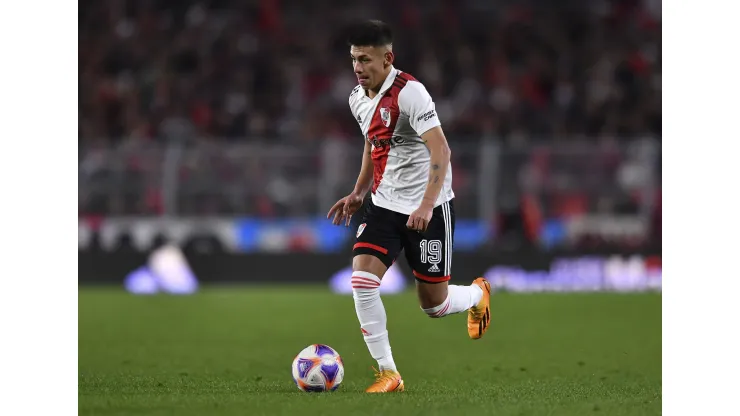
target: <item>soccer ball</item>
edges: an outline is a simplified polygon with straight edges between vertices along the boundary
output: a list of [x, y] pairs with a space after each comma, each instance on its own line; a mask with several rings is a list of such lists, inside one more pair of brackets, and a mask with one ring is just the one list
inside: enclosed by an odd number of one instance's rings
[[320, 344], [313, 344], [300, 351], [293, 361], [292, 366], [292, 373], [294, 381], [300, 390], [307, 392], [316, 392], [333, 391], [337, 389], [343, 380], [344, 374], [344, 368], [342, 360], [338, 353], [332, 348], [326, 345]]

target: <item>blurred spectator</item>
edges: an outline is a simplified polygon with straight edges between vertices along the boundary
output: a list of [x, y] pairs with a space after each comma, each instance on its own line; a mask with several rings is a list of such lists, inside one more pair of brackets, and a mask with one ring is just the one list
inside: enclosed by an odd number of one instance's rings
[[511, 141], [608, 135], [624, 138], [661, 133], [661, 31], [660, 0], [509, 0], [382, 0], [371, 3], [333, 0], [147, 0], [81, 0], [79, 24], [79, 135], [83, 143], [102, 139], [116, 141], [132, 137], [155, 139], [210, 137], [235, 140], [278, 139], [289, 141], [316, 141], [330, 136], [338, 141], [360, 134], [347, 106], [347, 97], [355, 82], [340, 29], [350, 18], [371, 17], [388, 21], [396, 31], [397, 68], [410, 72], [427, 85], [436, 102], [447, 133], [457, 141], [488, 134]]
[[[79, 9], [79, 71], [80, 215], [112, 215], [250, 215], [262, 217], [295, 217], [315, 215], [353, 186], [360, 163], [343, 152], [326, 154], [328, 148], [351, 142], [361, 149], [360, 131], [348, 108], [347, 97], [356, 83], [341, 27], [355, 17], [387, 20], [395, 32], [396, 67], [415, 75], [431, 92], [453, 150], [453, 177], [459, 218], [495, 219], [503, 245], [535, 244], [549, 220], [572, 218], [587, 214], [652, 215], [655, 236], [660, 232], [659, 168], [660, 150], [645, 148], [640, 139], [661, 137], [661, 0], [379, 0], [372, 2], [337, 0], [82, 0]], [[481, 158], [481, 143], [502, 143], [495, 168], [485, 169], [493, 162]]]

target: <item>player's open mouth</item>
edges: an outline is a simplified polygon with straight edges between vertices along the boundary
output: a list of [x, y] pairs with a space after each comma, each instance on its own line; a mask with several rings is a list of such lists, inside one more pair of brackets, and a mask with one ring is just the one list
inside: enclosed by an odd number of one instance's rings
[[368, 83], [369, 78], [367, 77], [358, 77], [358, 82], [362, 84], [366, 83], [367, 81]]

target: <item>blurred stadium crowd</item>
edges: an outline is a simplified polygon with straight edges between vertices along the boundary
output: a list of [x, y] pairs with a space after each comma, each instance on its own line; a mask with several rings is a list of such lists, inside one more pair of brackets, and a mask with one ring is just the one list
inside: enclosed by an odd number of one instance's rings
[[[159, 215], [175, 205], [178, 215], [191, 216], [219, 214], [265, 217], [293, 217], [320, 213], [329, 200], [350, 189], [357, 175], [359, 157], [327, 157], [316, 144], [339, 143], [361, 146], [359, 130], [346, 101], [356, 82], [341, 28], [356, 18], [379, 18], [391, 24], [395, 33], [396, 67], [417, 76], [434, 97], [443, 126], [453, 148], [453, 177], [460, 218], [486, 218], [481, 199], [495, 193], [498, 220], [536, 231], [547, 218], [571, 218], [584, 213], [649, 214], [656, 238], [660, 238], [660, 156], [633, 146], [645, 137], [661, 139], [661, 0], [379, 0], [368, 2], [341, 0], [81, 0], [79, 10], [79, 215]], [[482, 141], [502, 144], [499, 165], [487, 174], [487, 162], [480, 158]], [[321, 196], [327, 160], [335, 164], [334, 177], [341, 177], [334, 190]], [[189, 144], [175, 160], [167, 152], [173, 142]], [[177, 177], [177, 191], [167, 197], [168, 172]]]
[[436, 101], [446, 132], [457, 141], [491, 135], [511, 142], [610, 136], [625, 138], [661, 134], [661, 0], [378, 0], [370, 2], [339, 0], [141, 0], [81, 0], [79, 10], [79, 136], [82, 143], [135, 139], [202, 138], [206, 139], [312, 141], [328, 139], [357, 140], [359, 131], [347, 108], [347, 96], [356, 83], [340, 29], [353, 18], [379, 18], [391, 24], [395, 32], [396, 66], [423, 81]]

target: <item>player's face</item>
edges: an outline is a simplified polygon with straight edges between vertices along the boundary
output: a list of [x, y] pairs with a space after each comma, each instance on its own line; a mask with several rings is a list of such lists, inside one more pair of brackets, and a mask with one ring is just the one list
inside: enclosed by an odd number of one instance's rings
[[365, 89], [376, 89], [380, 87], [385, 80], [386, 70], [392, 64], [393, 54], [386, 47], [362, 46], [352, 46], [350, 52], [354, 70], [359, 84]]

